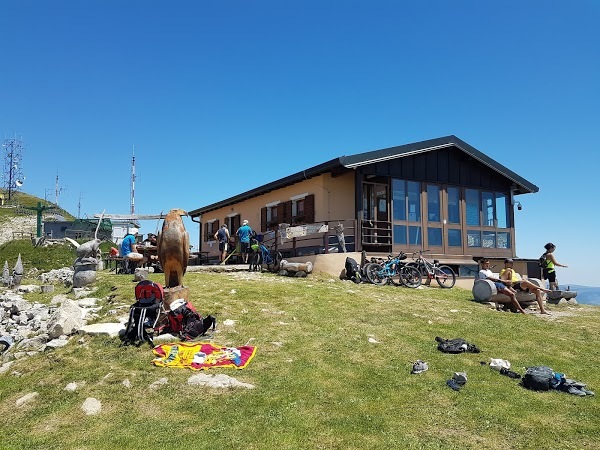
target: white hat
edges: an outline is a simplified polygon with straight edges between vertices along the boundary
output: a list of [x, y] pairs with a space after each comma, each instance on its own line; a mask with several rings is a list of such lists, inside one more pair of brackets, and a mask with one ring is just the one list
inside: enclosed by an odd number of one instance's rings
[[128, 234], [137, 235], [138, 231], [139, 231], [138, 228], [132, 227], [130, 227], [128, 231], [130, 233]]
[[244, 225], [248, 224], [248, 220], [244, 219], [246, 220], [243, 220], [243, 225]]

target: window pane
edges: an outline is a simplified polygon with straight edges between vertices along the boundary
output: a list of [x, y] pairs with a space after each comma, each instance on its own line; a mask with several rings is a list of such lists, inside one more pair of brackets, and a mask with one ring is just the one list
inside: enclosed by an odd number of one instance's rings
[[427, 185], [427, 206], [428, 210], [427, 213], [428, 221], [433, 222], [440, 222], [440, 190], [438, 186], [434, 185]]
[[466, 203], [466, 215], [467, 225], [472, 226], [480, 226], [479, 203], [479, 191], [471, 189], [465, 189]]
[[404, 225], [394, 225], [393, 229], [394, 237], [393, 235], [393, 240], [394, 244], [399, 244], [406, 245], [407, 243], [407, 227]]
[[421, 227], [419, 226], [410, 226], [409, 229], [409, 245], [421, 245]]
[[507, 206], [508, 204], [506, 195], [502, 193], [496, 193], [496, 208], [497, 224], [497, 228], [508, 228], [509, 219], [508, 216], [508, 210]]
[[494, 226], [494, 197], [493, 193], [489, 192], [482, 192], [482, 200], [483, 222], [483, 226]]
[[406, 220], [406, 190], [405, 186], [406, 182], [404, 180], [392, 179], [392, 191], [393, 213], [393, 220]]
[[510, 233], [506, 232], [498, 232], [497, 235], [497, 248], [507, 249], [511, 248], [510, 241]]
[[481, 233], [480, 231], [472, 230], [468, 230], [467, 233], [467, 243], [468, 247], [481, 247]]
[[461, 230], [457, 229], [449, 229], [448, 232], [448, 245], [454, 247], [461, 247], [462, 245], [461, 239], [462, 237]]
[[432, 246], [441, 246], [442, 244], [442, 232], [441, 228], [438, 228], [428, 227], [428, 244]]
[[408, 220], [410, 221], [421, 222], [420, 211], [420, 182], [407, 182], [408, 188]]
[[486, 248], [495, 248], [496, 246], [496, 232], [484, 231], [483, 234], [483, 247]]
[[447, 191], [448, 195], [448, 223], [459, 224], [460, 222], [460, 192], [458, 188], [454, 187], [448, 187]]

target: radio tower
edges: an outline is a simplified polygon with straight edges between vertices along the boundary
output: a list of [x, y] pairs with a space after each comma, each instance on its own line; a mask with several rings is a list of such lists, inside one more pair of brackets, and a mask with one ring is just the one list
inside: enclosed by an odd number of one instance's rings
[[15, 192], [20, 189], [24, 181], [21, 167], [22, 157], [21, 153], [24, 147], [21, 140], [16, 138], [5, 139], [3, 146], [6, 150], [4, 157], [4, 171], [3, 175], [4, 181], [4, 186], [8, 194], [8, 201], [10, 201]]
[[132, 215], [135, 214], [135, 178], [136, 180], [135, 171], [135, 165], [134, 146], [132, 146], [132, 165], [131, 186], [131, 193], [130, 208], [130, 212]]

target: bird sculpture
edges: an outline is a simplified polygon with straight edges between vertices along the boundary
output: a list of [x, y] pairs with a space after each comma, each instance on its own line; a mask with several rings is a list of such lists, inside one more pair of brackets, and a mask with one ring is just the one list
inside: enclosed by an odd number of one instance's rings
[[187, 212], [181, 209], [173, 209], [165, 216], [162, 228], [157, 239], [157, 254], [165, 276], [165, 287], [170, 288], [179, 286], [183, 286], [182, 280], [187, 268], [189, 256], [189, 235], [185, 228], [182, 218], [182, 216], [188, 216]]

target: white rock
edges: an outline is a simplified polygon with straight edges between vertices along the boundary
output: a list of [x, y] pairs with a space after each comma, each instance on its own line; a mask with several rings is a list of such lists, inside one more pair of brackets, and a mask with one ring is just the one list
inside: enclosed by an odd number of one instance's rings
[[81, 408], [85, 413], [87, 415], [96, 415], [100, 413], [102, 408], [101, 401], [95, 398], [89, 397], [84, 401], [84, 402], [81, 407]]
[[37, 392], [33, 392], [25, 395], [24, 396], [17, 399], [15, 403], [17, 407], [20, 407], [30, 403], [34, 401], [39, 395]]
[[194, 385], [205, 386], [213, 388], [219, 388], [242, 387], [249, 389], [253, 389], [255, 386], [251, 384], [241, 382], [234, 378], [224, 374], [211, 375], [209, 374], [200, 373], [191, 376], [188, 380], [188, 385]]

